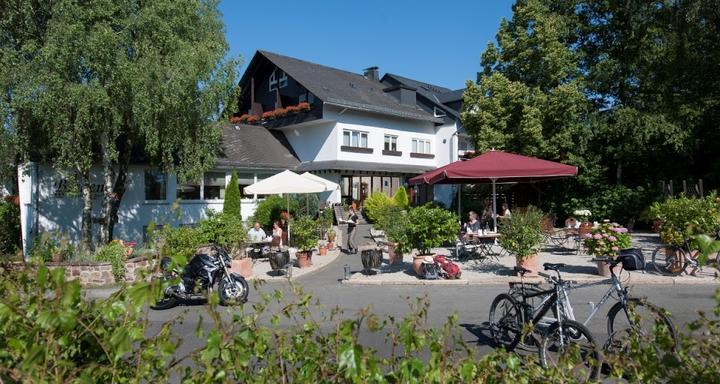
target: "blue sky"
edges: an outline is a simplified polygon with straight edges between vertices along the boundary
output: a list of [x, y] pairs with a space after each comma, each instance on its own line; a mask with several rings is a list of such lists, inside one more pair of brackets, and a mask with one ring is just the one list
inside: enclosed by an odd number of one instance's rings
[[375, 65], [380, 67], [381, 75], [389, 72], [454, 89], [463, 88], [466, 80], [474, 80], [480, 68], [480, 56], [489, 41], [494, 41], [501, 18], [511, 18], [512, 0], [480, 1], [476, 0], [414, 1], [396, 0], [324, 1], [241, 1], [223, 0], [220, 5], [226, 25], [226, 32], [232, 55], [241, 55], [244, 61], [242, 72], [256, 50], [262, 49], [358, 73], [364, 68]]

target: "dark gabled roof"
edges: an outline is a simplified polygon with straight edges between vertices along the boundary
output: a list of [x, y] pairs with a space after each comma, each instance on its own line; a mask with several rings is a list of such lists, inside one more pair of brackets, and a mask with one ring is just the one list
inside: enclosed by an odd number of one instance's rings
[[304, 162], [297, 168], [297, 172], [324, 170], [355, 171], [382, 172], [408, 174], [420, 174], [436, 168], [435, 166], [422, 166], [402, 164], [395, 164], [353, 161], [331, 160], [333, 161], [322, 161]]
[[465, 91], [465, 87], [457, 90], [451, 91], [437, 96], [440, 102], [443, 103], [447, 103], [457, 101], [459, 101], [463, 99], [463, 95]]
[[223, 125], [221, 151], [216, 161], [216, 167], [221, 168], [244, 169], [261, 169], [276, 170], [295, 169], [300, 163], [290, 145], [282, 132], [269, 130], [261, 126], [236, 124]]
[[[380, 82], [369, 80], [359, 74], [328, 67], [298, 59], [261, 50], [257, 52], [252, 61], [258, 60], [258, 54], [263, 56], [285, 72], [310, 91], [318, 98], [327, 104], [370, 112], [437, 123], [442, 123], [442, 119], [437, 118], [416, 106], [401, 105], [394, 97], [383, 92], [385, 86]], [[241, 81], [241, 85], [247, 82], [248, 68]]]
[[[454, 96], [447, 97], [454, 94], [459, 91], [452, 91], [451, 89], [427, 83], [422, 82], [394, 74], [386, 73], [381, 80], [383, 81], [387, 78], [391, 78], [401, 84], [412, 87], [417, 89], [417, 93], [437, 106], [441, 108], [458, 120], [460, 119], [459, 111], [457, 111], [444, 104], [451, 101], [455, 101]], [[462, 98], [462, 90], [460, 90], [460, 98]]]

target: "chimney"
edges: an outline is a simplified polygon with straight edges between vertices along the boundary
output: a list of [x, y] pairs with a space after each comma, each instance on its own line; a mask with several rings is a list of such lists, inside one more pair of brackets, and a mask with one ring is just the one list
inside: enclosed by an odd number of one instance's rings
[[384, 89], [382, 91], [394, 97], [401, 105], [416, 106], [416, 88], [400, 84], [400, 85], [391, 86]]
[[379, 67], [375, 66], [373, 66], [363, 70], [363, 76], [369, 80], [379, 82], [380, 78], [379, 77]]

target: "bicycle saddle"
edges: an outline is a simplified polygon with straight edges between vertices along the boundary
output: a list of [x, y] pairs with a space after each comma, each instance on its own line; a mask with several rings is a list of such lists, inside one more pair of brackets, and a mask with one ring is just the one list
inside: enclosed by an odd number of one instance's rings
[[532, 271], [522, 267], [515, 266], [514, 269], [515, 272], [520, 274], [522, 276], [527, 273], [533, 272]]
[[566, 266], [566, 264], [562, 263], [544, 263], [543, 265], [545, 270], [550, 270], [557, 271]]

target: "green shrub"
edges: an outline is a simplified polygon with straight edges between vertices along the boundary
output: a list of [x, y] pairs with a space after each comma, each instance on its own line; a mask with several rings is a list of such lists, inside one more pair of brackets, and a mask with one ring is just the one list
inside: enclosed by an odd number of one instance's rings
[[460, 229], [458, 219], [456, 215], [444, 209], [423, 205], [425, 206], [416, 207], [409, 210], [406, 221], [404, 223], [407, 227], [407, 232], [408, 240], [413, 249], [417, 249], [420, 254], [429, 254], [433, 248], [442, 246], [444, 243], [454, 241]]
[[58, 247], [58, 242], [55, 238], [54, 234], [46, 232], [43, 233], [33, 239], [30, 251], [30, 258], [36, 261], [48, 262], [52, 261], [53, 257], [57, 251]]
[[203, 243], [216, 243], [230, 251], [236, 251], [242, 249], [247, 242], [245, 227], [239, 217], [236, 215], [224, 213], [215, 213], [209, 210], [208, 217], [197, 224], [197, 229], [199, 232], [199, 236]]
[[650, 209], [650, 215], [654, 218], [659, 219], [661, 223], [659, 228], [661, 241], [666, 244], [683, 245], [685, 239], [692, 239], [695, 235], [706, 234], [713, 235], [720, 224], [720, 212], [716, 195], [713, 194], [703, 198], [690, 198], [683, 196], [676, 198], [669, 198], [662, 202], [657, 202], [652, 205]]
[[304, 215], [296, 219], [293, 219], [290, 224], [290, 240], [299, 251], [309, 251], [313, 249], [317, 246], [319, 238], [318, 233], [318, 226], [316, 221], [309, 216]]
[[363, 216], [373, 222], [377, 222], [378, 218], [378, 213], [385, 207], [389, 205], [396, 205], [395, 201], [385, 194], [381, 192], [374, 192], [364, 201], [363, 208]]
[[516, 212], [512, 214], [511, 218], [499, 220], [499, 228], [500, 240], [502, 247], [519, 259], [523, 259], [536, 253], [542, 243], [542, 237], [541, 222], [543, 218], [543, 213], [533, 206], [529, 206], [525, 212]]
[[201, 232], [196, 228], [188, 226], [182, 226], [177, 228], [165, 227], [162, 229], [160, 255], [166, 257], [176, 258], [182, 261], [178, 264], [184, 265], [195, 253], [199, 245], [207, 243]]
[[20, 246], [21, 227], [20, 226], [20, 209], [12, 203], [0, 200], [0, 254], [14, 254]]
[[127, 250], [121, 241], [112, 241], [97, 250], [94, 255], [94, 260], [101, 262], [110, 262], [112, 267], [112, 271], [115, 282], [118, 283], [125, 281], [125, 261], [127, 253]]
[[401, 186], [396, 192], [394, 196], [393, 195], [393, 199], [398, 206], [406, 210], [409, 206], [409, 199], [407, 193], [407, 192], [404, 187]]
[[376, 227], [383, 230], [388, 240], [394, 244], [395, 251], [399, 253], [405, 253], [410, 251], [410, 247], [407, 228], [408, 216], [407, 212], [395, 204], [391, 204], [380, 208], [377, 213], [378, 217], [375, 226]]
[[[255, 211], [252, 222], [259, 222], [263, 228], [270, 228], [274, 222], [280, 220], [282, 211], [287, 210], [287, 202], [285, 197], [281, 197], [277, 195], [269, 195], [264, 200], [259, 202]], [[292, 204], [295, 200], [291, 200], [291, 212], [295, 211]]]
[[224, 200], [223, 207], [223, 213], [227, 215], [231, 215], [236, 217], [241, 221], [241, 197], [239, 188], [238, 184], [237, 175], [236, 171], [232, 171], [231, 178], [229, 183], [226, 187]]

